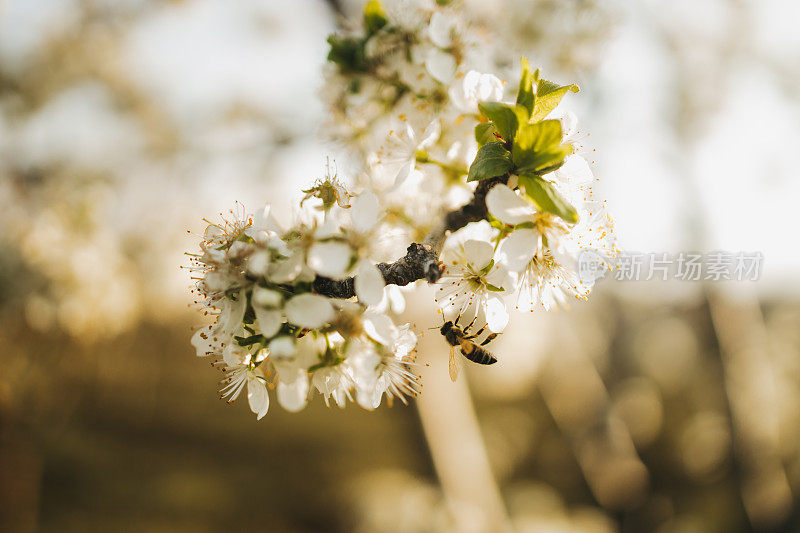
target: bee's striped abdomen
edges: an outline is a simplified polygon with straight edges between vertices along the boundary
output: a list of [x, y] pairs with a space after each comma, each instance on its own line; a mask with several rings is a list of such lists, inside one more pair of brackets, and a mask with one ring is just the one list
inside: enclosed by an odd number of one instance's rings
[[490, 365], [497, 362], [497, 358], [488, 351], [469, 341], [461, 342], [461, 353], [469, 360], [478, 364], [485, 365]]

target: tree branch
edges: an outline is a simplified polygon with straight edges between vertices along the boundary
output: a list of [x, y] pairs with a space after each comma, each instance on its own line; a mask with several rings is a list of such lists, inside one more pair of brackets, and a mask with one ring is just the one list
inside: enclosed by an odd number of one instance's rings
[[[488, 212], [485, 202], [487, 193], [495, 184], [508, 182], [508, 175], [480, 181], [470, 202], [455, 210], [446, 213], [439, 227], [428, 234], [422, 243], [412, 243], [407, 249], [406, 255], [392, 263], [381, 263], [377, 265], [387, 285], [403, 286], [421, 279], [426, 279], [430, 284], [438, 281], [442, 274], [439, 258], [444, 242], [448, 233], [462, 228], [469, 223], [486, 219]], [[321, 276], [316, 276], [313, 287], [317, 293], [334, 298], [350, 298], [355, 296], [354, 277], [336, 280]]]
[[452, 232], [462, 228], [471, 222], [475, 222], [486, 219], [488, 212], [485, 201], [487, 193], [495, 184], [508, 182], [509, 175], [481, 180], [474, 193], [471, 201], [460, 208], [450, 212], [445, 215], [441, 225], [435, 230], [428, 234], [423, 242], [424, 245], [439, 255], [448, 232]]

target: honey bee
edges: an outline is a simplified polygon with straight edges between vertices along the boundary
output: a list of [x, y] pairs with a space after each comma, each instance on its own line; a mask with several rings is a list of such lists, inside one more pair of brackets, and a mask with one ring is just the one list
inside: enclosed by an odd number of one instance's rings
[[483, 365], [490, 365], [497, 362], [497, 358], [483, 347], [497, 337], [498, 333], [491, 333], [479, 344], [473, 341], [483, 333], [486, 328], [486, 324], [473, 334], [468, 333], [475, 320], [474, 318], [465, 328], [461, 329], [458, 325], [458, 316], [455, 321], [446, 321], [440, 329], [440, 332], [451, 346], [450, 351], [449, 371], [451, 380], [455, 382], [458, 376], [459, 371], [459, 367], [456, 360], [456, 348], [460, 348], [461, 354], [470, 361]]

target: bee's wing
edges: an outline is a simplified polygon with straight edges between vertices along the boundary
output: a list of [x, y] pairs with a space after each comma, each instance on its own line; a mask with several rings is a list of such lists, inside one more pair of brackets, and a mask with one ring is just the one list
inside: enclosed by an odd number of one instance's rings
[[454, 382], [457, 380], [459, 373], [459, 367], [458, 360], [456, 356], [456, 350], [455, 346], [450, 348], [449, 370], [449, 374], [452, 381]]

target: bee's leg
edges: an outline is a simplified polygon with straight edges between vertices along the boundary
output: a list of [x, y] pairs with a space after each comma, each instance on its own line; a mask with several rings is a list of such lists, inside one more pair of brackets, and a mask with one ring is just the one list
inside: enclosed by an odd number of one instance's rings
[[480, 343], [480, 346], [484, 346], [491, 342], [493, 340], [498, 336], [498, 333], [490, 333], [484, 341]]
[[477, 318], [477, 313], [476, 311], [476, 315], [469, 324], [465, 327], [464, 327], [462, 331], [466, 334], [474, 323]]
[[487, 326], [485, 325], [478, 330], [478, 331], [473, 334], [466, 337], [466, 338], [471, 339], [473, 339], [479, 337], [485, 330]]

